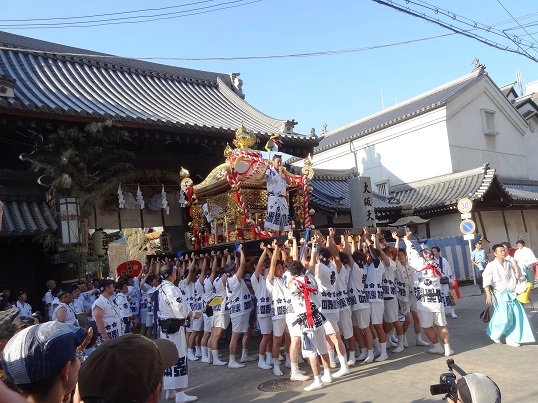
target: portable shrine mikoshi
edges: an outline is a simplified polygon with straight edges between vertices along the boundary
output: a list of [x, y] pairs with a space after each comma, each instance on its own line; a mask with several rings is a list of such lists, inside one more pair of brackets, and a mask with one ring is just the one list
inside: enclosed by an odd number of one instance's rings
[[[224, 151], [226, 161], [212, 170], [201, 183], [194, 185], [187, 170], [182, 168], [181, 173], [182, 203], [188, 208], [191, 219], [186, 237], [188, 247], [192, 250], [211, 248], [230, 243], [252, 241], [282, 235], [264, 230], [263, 225], [267, 212], [268, 193], [266, 188], [265, 173], [271, 162], [263, 157], [261, 152], [251, 148], [257, 143], [256, 135], [242, 125], [236, 132], [233, 143], [236, 148], [231, 148], [229, 144]], [[300, 175], [293, 174], [284, 169], [281, 173], [287, 177], [286, 200], [290, 210], [290, 221], [294, 229], [313, 229], [311, 216], [316, 212], [309, 207], [310, 195], [312, 188], [309, 183], [314, 174], [310, 156], [305, 159], [305, 163]]]

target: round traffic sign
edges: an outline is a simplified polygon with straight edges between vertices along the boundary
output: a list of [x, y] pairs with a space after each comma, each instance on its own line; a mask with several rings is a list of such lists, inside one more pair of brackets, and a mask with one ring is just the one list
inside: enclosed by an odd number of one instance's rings
[[468, 198], [463, 198], [458, 200], [457, 207], [460, 213], [462, 213], [462, 214], [470, 212], [472, 209], [472, 201]]
[[464, 219], [460, 224], [460, 231], [464, 234], [471, 234], [475, 232], [476, 227], [475, 222], [469, 219]]

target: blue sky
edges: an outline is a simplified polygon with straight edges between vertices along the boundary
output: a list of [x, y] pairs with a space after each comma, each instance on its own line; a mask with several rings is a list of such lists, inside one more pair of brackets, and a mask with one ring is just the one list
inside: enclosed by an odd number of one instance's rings
[[[0, 20], [0, 30], [67, 45], [128, 57], [161, 57], [196, 58], [281, 55], [388, 45], [447, 34], [448, 30], [368, 0], [331, 0], [264, 0], [225, 10], [173, 19], [142, 23], [81, 28], [43, 29], [16, 29], [5, 27], [8, 19], [56, 18], [118, 12], [186, 4], [187, 0], [131, 1], [95, 0], [88, 2], [58, 0], [46, 2], [19, 0], [4, 4]], [[515, 81], [517, 71], [521, 71], [523, 84], [538, 80], [538, 64], [523, 56], [495, 49], [469, 38], [454, 34], [440, 38], [346, 54], [312, 57], [222, 61], [175, 61], [153, 60], [155, 62], [224, 73], [240, 72], [247, 101], [266, 114], [279, 119], [294, 119], [299, 122], [296, 131], [308, 134], [313, 127], [319, 135], [324, 123], [334, 129], [390, 106], [471, 72], [473, 57], [478, 57], [495, 83], [502, 85]], [[523, 24], [538, 20], [538, 3], [534, 0], [428, 0], [432, 4], [484, 24], [491, 24], [508, 21], [502, 28], [516, 26], [510, 14]], [[527, 29], [538, 40], [538, 26]], [[216, 0], [196, 6], [201, 7], [227, 1]]]

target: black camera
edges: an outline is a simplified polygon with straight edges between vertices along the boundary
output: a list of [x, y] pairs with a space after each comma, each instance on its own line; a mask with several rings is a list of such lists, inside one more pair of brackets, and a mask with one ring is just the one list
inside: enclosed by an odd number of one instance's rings
[[458, 401], [458, 392], [456, 380], [456, 375], [451, 371], [455, 371], [454, 370], [460, 374], [460, 376], [465, 376], [466, 372], [461, 369], [460, 367], [455, 364], [453, 359], [447, 359], [446, 363], [450, 372], [440, 374], [440, 384], [434, 384], [430, 386], [430, 393], [433, 395], [437, 395], [444, 394], [445, 398], [449, 398], [454, 401]]
[[446, 397], [450, 397], [453, 401], [457, 401], [457, 392], [456, 375], [451, 372], [446, 373], [442, 373], [440, 376], [440, 383], [436, 384], [430, 385], [430, 393], [433, 395], [437, 395], [444, 394]]

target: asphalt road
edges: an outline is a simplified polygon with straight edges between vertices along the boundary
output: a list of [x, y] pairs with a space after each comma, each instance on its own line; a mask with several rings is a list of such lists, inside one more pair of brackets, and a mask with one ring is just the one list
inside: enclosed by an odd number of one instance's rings
[[[447, 372], [446, 357], [428, 354], [426, 347], [415, 347], [412, 326], [407, 339], [412, 345], [400, 354], [389, 353], [389, 359], [384, 362], [353, 366], [348, 376], [335, 381], [321, 390], [306, 393], [303, 389], [309, 382], [297, 382], [289, 383], [281, 378], [273, 376], [272, 371], [259, 369], [256, 362], [249, 363], [243, 369], [232, 369], [195, 362], [189, 363], [190, 386], [186, 393], [197, 395], [200, 402], [293, 402], [297, 403], [310, 402], [363, 402], [374, 403], [397, 402], [442, 402], [442, 396], [430, 396], [429, 385], [439, 382], [439, 374]], [[538, 395], [538, 383], [535, 378], [537, 369], [538, 347], [536, 343], [517, 348], [494, 344], [484, 332], [486, 326], [479, 318], [479, 314], [485, 307], [485, 297], [480, 294], [476, 286], [459, 287], [463, 298], [456, 305], [457, 319], [447, 318], [455, 363], [467, 372], [481, 372], [491, 377], [500, 387], [503, 402], [535, 402]], [[265, 392], [258, 390], [258, 385], [271, 380], [277, 381], [275, 386], [290, 389], [280, 392]], [[527, 305], [526, 310], [535, 335], [538, 340], [538, 315]], [[258, 338], [252, 338], [251, 354], [257, 357]], [[223, 361], [228, 358], [227, 344], [221, 344], [220, 349]], [[538, 309], [538, 289], [533, 289], [532, 296]], [[300, 366], [310, 374], [309, 366], [305, 363]], [[290, 376], [287, 368], [283, 376]]]

